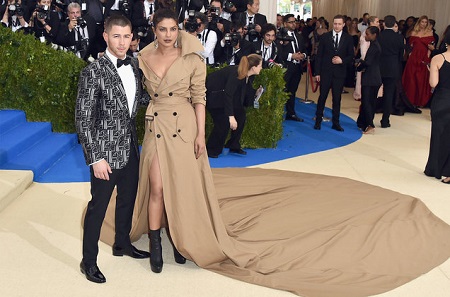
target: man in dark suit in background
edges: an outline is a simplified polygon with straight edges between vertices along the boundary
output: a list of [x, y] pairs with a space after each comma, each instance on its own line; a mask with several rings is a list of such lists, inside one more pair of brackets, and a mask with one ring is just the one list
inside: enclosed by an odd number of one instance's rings
[[103, 283], [106, 279], [97, 266], [98, 244], [102, 224], [113, 190], [117, 185], [117, 193], [115, 215], [115, 240], [112, 250], [114, 256], [120, 256], [127, 255], [134, 258], [148, 258], [150, 254], [135, 248], [131, 243], [129, 235], [131, 228], [133, 211], [137, 190], [139, 170], [139, 154], [135, 120], [138, 104], [148, 104], [150, 97], [143, 89], [141, 83], [141, 76], [136, 58], [125, 57], [132, 38], [131, 23], [126, 17], [119, 15], [112, 15], [105, 23], [105, 30], [103, 36], [108, 46], [103, 56], [89, 65], [81, 72], [78, 87], [78, 92], [75, 115], [77, 132], [85, 155], [86, 163], [90, 166], [91, 192], [92, 198], [88, 204], [84, 222], [83, 247], [83, 258], [80, 264], [80, 270], [90, 282]]
[[384, 23], [385, 29], [380, 34], [378, 41], [381, 47], [380, 69], [382, 80], [384, 93], [383, 96], [383, 114], [381, 122], [381, 127], [386, 128], [390, 127], [390, 123], [389, 119], [392, 111], [392, 105], [394, 100], [396, 88], [396, 81], [400, 78], [402, 71], [402, 59], [405, 47], [402, 35], [396, 33], [393, 29], [396, 22], [396, 17], [389, 15], [384, 18]]
[[252, 44], [253, 48], [252, 53], [259, 53], [262, 57], [262, 63], [264, 69], [270, 67], [271, 63], [280, 63], [279, 55], [278, 51], [279, 51], [277, 44], [275, 41], [276, 37], [276, 28], [274, 24], [267, 23], [262, 26], [261, 35], [262, 39], [259, 41]]
[[183, 23], [183, 21], [187, 18], [189, 10], [193, 10], [198, 12], [203, 8], [206, 10], [209, 6], [209, 1], [207, 0], [177, 0], [176, 3], [176, 11], [178, 15], [179, 21], [179, 23]]
[[250, 36], [249, 32], [254, 26], [254, 30], [259, 34], [261, 31], [261, 26], [267, 23], [266, 16], [259, 13], [260, 0], [248, 0], [247, 9], [245, 12], [237, 12], [232, 14], [231, 19], [234, 22], [239, 22], [243, 24], [246, 29], [245, 33], [249, 36], [248, 40], [253, 42], [259, 39], [254, 36]]
[[347, 64], [353, 62], [354, 53], [353, 46], [353, 41], [351, 36], [343, 31], [345, 20], [343, 15], [336, 15], [333, 20], [333, 30], [322, 35], [320, 41], [316, 58], [316, 65], [315, 69], [316, 75], [316, 81], [320, 83], [320, 93], [317, 105], [314, 129], [320, 130], [326, 100], [331, 87], [332, 92], [332, 129], [339, 131], [344, 131], [339, 122], [341, 99], [346, 73]]
[[301, 63], [306, 57], [306, 47], [302, 36], [296, 32], [296, 20], [294, 14], [288, 14], [284, 16], [284, 27], [287, 31], [286, 32], [287, 36], [285, 36], [288, 40], [283, 42], [281, 48], [280, 59], [287, 68], [284, 77], [286, 84], [286, 89], [288, 93], [290, 93], [288, 101], [286, 103], [286, 120], [290, 120], [294, 121], [303, 122], [304, 120], [296, 115], [295, 110], [295, 102], [296, 94], [302, 73], [302, 68]]
[[238, 65], [242, 57], [251, 54], [252, 50], [252, 44], [248, 41], [243, 38], [243, 24], [239, 23], [232, 23], [231, 33], [232, 32], [231, 40], [221, 40], [220, 43], [222, 51], [217, 57], [218, 57], [217, 61], [219, 64], [226, 63], [229, 65]]

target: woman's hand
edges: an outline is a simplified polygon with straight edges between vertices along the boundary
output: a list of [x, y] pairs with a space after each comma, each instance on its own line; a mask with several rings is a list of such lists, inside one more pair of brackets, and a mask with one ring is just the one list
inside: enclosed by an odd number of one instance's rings
[[205, 152], [206, 148], [205, 139], [204, 135], [197, 135], [197, 136], [194, 143], [194, 151], [196, 159], [197, 159]]
[[230, 129], [232, 130], [236, 130], [238, 126], [237, 122], [234, 116], [229, 116]]

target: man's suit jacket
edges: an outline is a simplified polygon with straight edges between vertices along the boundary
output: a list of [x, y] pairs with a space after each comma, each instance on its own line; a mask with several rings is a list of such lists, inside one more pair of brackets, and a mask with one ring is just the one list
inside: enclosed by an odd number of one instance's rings
[[362, 72], [361, 85], [364, 86], [380, 86], [382, 83], [380, 71], [380, 61], [381, 49], [380, 45], [377, 40], [370, 42], [370, 46], [367, 52], [364, 61], [361, 63], [365, 66], [365, 70]]
[[[238, 22], [246, 26], [247, 22], [247, 13], [245, 12], [235, 12], [237, 13], [233, 13], [231, 17], [232, 22]], [[254, 19], [253, 23], [261, 26], [267, 23], [267, 21], [266, 16], [258, 13], [254, 15]]]
[[[315, 74], [317, 75], [333, 77], [345, 78], [346, 74], [347, 65], [353, 62], [354, 55], [353, 40], [349, 34], [342, 32], [339, 42], [337, 51], [335, 50], [334, 45], [333, 31], [329, 31], [331, 32], [324, 33], [320, 39], [317, 56], [316, 57]], [[339, 56], [342, 60], [343, 64], [333, 64], [331, 59], [335, 56]]]
[[[104, 4], [105, 8], [104, 15], [105, 19], [109, 16], [111, 15], [111, 9], [115, 3], [116, 0], [106, 0], [106, 4]], [[134, 2], [140, 0], [128, 0], [129, 8], [129, 14], [127, 15], [121, 10], [120, 9], [120, 4], [117, 12], [125, 16], [130, 19], [132, 14], [132, 10], [134, 6]]]
[[398, 78], [401, 76], [403, 55], [405, 47], [404, 40], [402, 35], [397, 33], [390, 29], [384, 29], [380, 34], [378, 41], [381, 47], [381, 52], [380, 69], [382, 77], [387, 77]]
[[[280, 50], [281, 48], [280, 55], [280, 60], [287, 68], [297, 66], [300, 64], [295, 64], [291, 61], [287, 61], [288, 55], [294, 53], [294, 49], [292, 45], [292, 42], [287, 42], [289, 43], [284, 43], [280, 45]], [[307, 54], [306, 53], [306, 48], [304, 40], [302, 36], [302, 35], [297, 32], [294, 32], [298, 44], [299, 52]]]
[[[78, 85], [78, 94], [75, 115], [77, 132], [88, 165], [103, 159], [107, 161], [112, 169], [121, 169], [127, 164], [132, 148], [139, 156], [135, 120], [138, 104], [148, 104], [150, 97], [143, 89], [141, 79], [142, 75], [136, 58], [131, 58], [131, 64], [136, 80], [136, 88], [135, 101], [130, 115], [125, 89], [115, 66], [105, 54], [104, 56], [95, 61], [82, 70]], [[135, 147], [130, 147], [132, 142]]]
[[[238, 65], [240, 61], [243, 56], [246, 56], [252, 53], [252, 43], [242, 38], [239, 42], [240, 50], [234, 54], [234, 59], [235, 65]], [[233, 49], [234, 48], [226, 46], [222, 48], [222, 52], [217, 61], [214, 62], [218, 63], [229, 63], [233, 54]]]
[[[136, 1], [133, 7], [131, 21], [134, 29], [140, 26], [148, 26], [148, 16], [145, 14], [144, 1], [140, 0]], [[154, 9], [153, 14], [159, 7], [159, 2], [156, 0], [154, 2]]]
[[277, 45], [277, 42], [272, 42], [271, 47], [271, 54], [268, 60], [265, 60], [264, 59], [264, 52], [261, 50], [263, 41], [261, 40], [256, 42], [252, 43], [253, 49], [252, 48], [252, 53], [256, 53], [256, 52], [260, 51], [263, 59], [262, 62], [263, 68], [267, 68], [268, 66], [268, 61], [272, 60], [277, 63], [281, 63], [280, 54], [279, 56], [280, 51]]

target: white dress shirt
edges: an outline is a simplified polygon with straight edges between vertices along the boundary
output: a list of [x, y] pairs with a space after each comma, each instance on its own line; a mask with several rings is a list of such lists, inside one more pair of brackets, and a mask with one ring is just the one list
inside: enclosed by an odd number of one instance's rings
[[200, 35], [200, 40], [204, 48], [204, 50], [201, 54], [207, 61], [208, 64], [214, 64], [215, 60], [214, 59], [214, 51], [217, 41], [217, 36], [216, 32], [212, 30], [204, 29], [203, 31], [199, 33]]

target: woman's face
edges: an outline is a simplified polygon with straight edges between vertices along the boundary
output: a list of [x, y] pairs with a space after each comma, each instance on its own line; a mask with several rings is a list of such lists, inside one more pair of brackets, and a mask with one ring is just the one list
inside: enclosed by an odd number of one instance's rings
[[423, 29], [427, 28], [428, 24], [428, 20], [424, 18], [424, 19], [421, 20], [419, 24], [420, 28]]
[[167, 47], [173, 47], [177, 39], [178, 35], [178, 26], [177, 22], [173, 19], [169, 18], [165, 18], [159, 22], [154, 30], [156, 37], [158, 41], [158, 46]]
[[397, 33], [399, 29], [398, 25], [396, 22], [393, 27], [393, 31]]
[[375, 40], [376, 38], [376, 34], [372, 34], [368, 29], [366, 31], [365, 40], [370, 42], [371, 41]]

